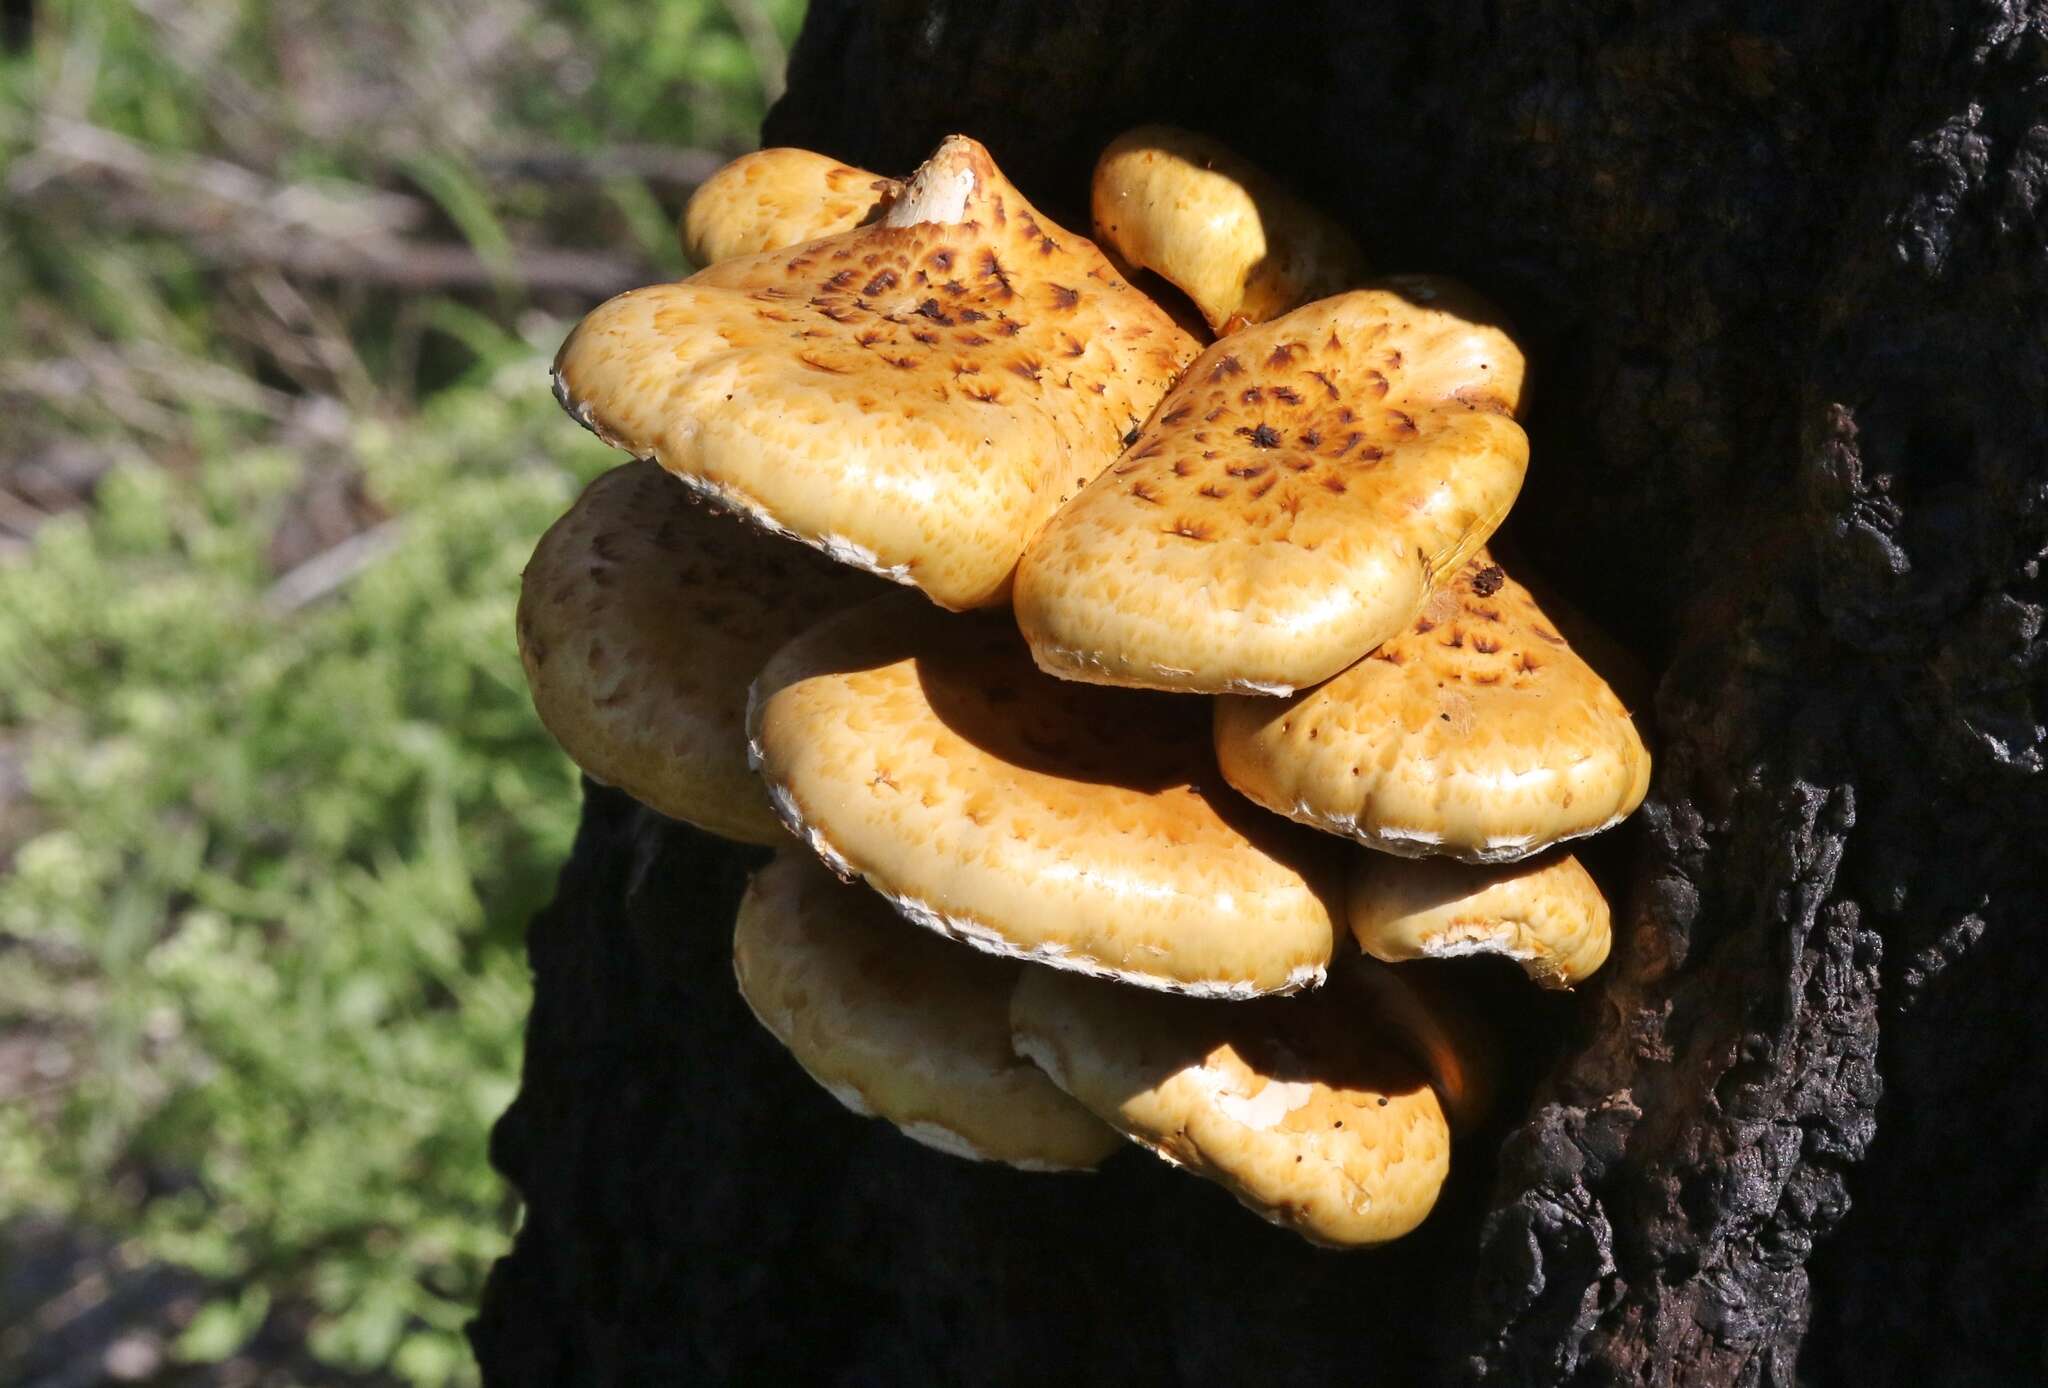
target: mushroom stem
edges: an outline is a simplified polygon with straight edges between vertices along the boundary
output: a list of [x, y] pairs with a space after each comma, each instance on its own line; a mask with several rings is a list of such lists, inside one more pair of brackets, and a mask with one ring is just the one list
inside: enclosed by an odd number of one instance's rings
[[989, 163], [985, 150], [966, 137], [955, 134], [946, 138], [916, 172], [904, 192], [883, 217], [880, 224], [897, 229], [923, 223], [952, 225], [967, 220], [966, 210], [986, 181]]

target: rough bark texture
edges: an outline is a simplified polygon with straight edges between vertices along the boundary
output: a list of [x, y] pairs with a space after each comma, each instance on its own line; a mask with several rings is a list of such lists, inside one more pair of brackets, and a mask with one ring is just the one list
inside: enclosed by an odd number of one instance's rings
[[1771, 3], [1203, 3], [817, 0], [767, 137], [901, 172], [948, 130], [975, 133], [1034, 198], [1078, 227], [1092, 154], [1124, 125], [1162, 119], [1210, 131], [1284, 173], [1356, 229], [1380, 266], [1460, 274], [1508, 305], [1539, 374], [1531, 479], [1508, 533], [1545, 571], [1656, 669], [1660, 774], [1645, 812], [1603, 849], [1628, 924], [1612, 964], [1574, 1001], [1535, 1001], [1485, 980], [1527, 1043], [1529, 1081], [1505, 1130], [1459, 1148], [1457, 1187], [1421, 1236], [1376, 1255], [1323, 1255], [1258, 1224], [1212, 1190], [1126, 1155], [1095, 1178], [1030, 1178], [954, 1163], [836, 1111], [752, 1025], [733, 993], [725, 951], [742, 856], [595, 792], [557, 905], [533, 926], [537, 997], [523, 1093], [499, 1129], [496, 1159], [531, 1204], [526, 1229], [491, 1283], [475, 1339], [493, 1382], [927, 1381], [1860, 1384], [2048, 1382], [2048, 865], [2048, 579], [2048, 7], [2023, 0]]

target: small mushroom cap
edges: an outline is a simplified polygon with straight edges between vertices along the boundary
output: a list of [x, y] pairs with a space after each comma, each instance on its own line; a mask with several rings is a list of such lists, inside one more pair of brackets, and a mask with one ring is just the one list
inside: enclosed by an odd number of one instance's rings
[[827, 621], [781, 650], [756, 681], [748, 720], [756, 764], [785, 823], [842, 875], [860, 874], [912, 921], [985, 950], [1115, 978], [1146, 987], [1233, 998], [1288, 991], [1320, 982], [1337, 940], [1323, 841], [1239, 802], [1217, 777], [1201, 731], [1206, 711], [1197, 703], [1070, 685], [1039, 674], [1003, 616], [959, 620], [893, 597]]
[[1354, 862], [1349, 893], [1349, 920], [1360, 947], [1375, 958], [1389, 962], [1495, 953], [1515, 960], [1534, 981], [1547, 988], [1570, 988], [1599, 969], [1611, 947], [1610, 910], [1602, 892], [1575, 856], [1561, 851], [1510, 865], [1481, 867], [1441, 860], [1405, 860], [1377, 854], [1362, 855]]
[[630, 291], [593, 310], [564, 343], [555, 365], [556, 393], [568, 411], [609, 443], [658, 462], [728, 509], [959, 609], [1002, 603], [1019, 553], [1056, 507], [1113, 459], [1124, 434], [1146, 415], [1196, 346], [1162, 311], [1125, 283], [1093, 246], [1038, 215], [973, 140], [950, 137], [921, 169], [879, 224], [792, 248], [720, 262], [683, 282]]
[[1221, 1184], [1252, 1211], [1323, 1246], [1353, 1247], [1387, 1242], [1412, 1230], [1427, 1216], [1449, 1171], [1450, 1131], [1438, 1097], [1416, 1066], [1328, 992], [1235, 1004], [1134, 993], [1049, 970], [1027, 969], [1011, 1002], [1014, 1046], [1097, 1116], [1169, 1162]]
[[1431, 592], [1493, 533], [1519, 491], [1527, 460], [1527, 438], [1511, 417], [1521, 398], [1522, 356], [1456, 288], [1412, 278], [1390, 288], [1342, 294], [1225, 338], [1199, 356], [1122, 457], [1053, 518], [1019, 565], [1015, 594], [1016, 616], [1042, 669], [1067, 679], [1190, 692], [1285, 693], [1329, 677], [1410, 624]]
[[903, 191], [899, 182], [803, 149], [778, 147], [746, 154], [723, 167], [692, 192], [679, 227], [684, 254], [696, 265], [705, 266], [741, 256], [782, 249], [822, 237], [838, 235], [877, 220]]
[[1036, 1170], [1090, 1169], [1117, 1148], [1119, 1136], [1012, 1052], [1007, 1003], [1024, 965], [959, 948], [906, 924], [868, 890], [840, 883], [808, 853], [792, 847], [754, 875], [740, 906], [734, 935], [734, 965], [741, 993], [756, 1016], [818, 1083], [855, 1113], [885, 1118], [912, 1139], [950, 1154]]
[[1218, 760], [1231, 784], [1259, 804], [1304, 823], [1399, 856], [1442, 855], [1477, 864], [1514, 861], [1615, 824], [1638, 806], [1649, 786], [1650, 757], [1620, 701], [1560, 636], [1529, 594], [1483, 552], [1434, 595], [1408, 631], [1328, 682], [1286, 700], [1227, 698], [1216, 703], [1215, 732]]
[[778, 647], [822, 615], [888, 590], [805, 549], [772, 541], [709, 511], [653, 463], [639, 461], [600, 475], [542, 538], [525, 570], [516, 623], [518, 646], [535, 705], [543, 724], [582, 769], [660, 812], [729, 838], [756, 843], [787, 842], [761, 786], [747, 767], [744, 723], [748, 682]]
[[1218, 334], [1235, 318], [1251, 324], [1271, 320], [1303, 304], [1357, 286], [1366, 276], [1362, 254], [1347, 232], [1217, 140], [1183, 130], [1157, 125], [1137, 128], [1115, 139], [1099, 159], [1092, 183], [1092, 220], [1097, 237], [1135, 265], [1155, 272], [1184, 291]]
[[1334, 969], [1328, 988], [1336, 998], [1348, 991], [1359, 999], [1360, 1020], [1386, 1036], [1427, 1071], [1455, 1135], [1472, 1132], [1484, 1123], [1492, 1111], [1501, 1081], [1502, 1060], [1500, 1037], [1472, 1005], [1459, 982], [1427, 964], [1411, 964], [1396, 968], [1353, 953]]

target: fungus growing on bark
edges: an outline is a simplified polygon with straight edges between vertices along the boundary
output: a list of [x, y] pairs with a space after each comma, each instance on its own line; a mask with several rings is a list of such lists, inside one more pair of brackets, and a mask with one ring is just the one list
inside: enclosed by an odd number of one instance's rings
[[1476, 298], [1446, 283], [1417, 277], [1326, 299], [1213, 344], [1192, 364], [1121, 457], [1049, 523], [1018, 566], [1016, 616], [1042, 669], [1067, 679], [1189, 692], [1285, 694], [1335, 674], [1412, 623], [1435, 585], [1449, 578], [1498, 526], [1518, 492], [1527, 461], [1527, 439], [1512, 417], [1521, 400], [1523, 356]]
[[885, 1118], [908, 1137], [949, 1154], [1042, 1171], [1089, 1169], [1118, 1147], [1118, 1136], [1012, 1051], [1008, 1000], [1025, 966], [959, 949], [904, 922], [870, 891], [841, 883], [802, 849], [791, 846], [753, 876], [739, 909], [734, 938], [734, 967], [740, 991], [753, 1013], [817, 1082], [854, 1113]]
[[[791, 846], [750, 885], [734, 936], [735, 973], [756, 1016], [840, 1100], [946, 1152], [1044, 1170], [1092, 1166], [1122, 1133], [1316, 1242], [1351, 1248], [1398, 1237], [1425, 1218], [1448, 1171], [1450, 1133], [1479, 1126], [1500, 1080], [1496, 1039], [1432, 964], [1389, 962], [1504, 952], [1546, 986], [1567, 987], [1600, 966], [1611, 930], [1599, 889], [1568, 854], [1508, 869], [1405, 860], [1425, 853], [1496, 865], [1614, 824], [1644, 797], [1650, 762], [1622, 704], [1483, 547], [1521, 487], [1523, 359], [1487, 304], [1450, 281], [1410, 276], [1292, 307], [1357, 279], [1358, 254], [1339, 230], [1200, 137], [1151, 128], [1120, 139], [1097, 169], [1096, 216], [1127, 255], [1182, 284], [1230, 335], [1191, 362], [1195, 342], [1093, 249], [1038, 215], [970, 139], [949, 138], [905, 187], [797, 150], [768, 151], [723, 169], [693, 200], [684, 233], [712, 266], [686, 282], [624, 294], [585, 318], [556, 361], [557, 395], [601, 438], [653, 458], [603, 478], [541, 542], [521, 600], [520, 645], [543, 717], [581, 763], [669, 814], [760, 842], [786, 827], [823, 865]], [[1015, 615], [951, 616], [880, 586], [678, 503], [691, 494], [962, 610], [1015, 598]], [[1381, 849], [1359, 854], [1265, 811]], [[1214, 705], [1140, 690], [1223, 693]], [[1370, 959], [1337, 944], [1346, 921]]]
[[1360, 947], [1375, 958], [1390, 962], [1494, 953], [1515, 960], [1532, 979], [1546, 988], [1570, 988], [1599, 969], [1611, 947], [1610, 909], [1597, 884], [1573, 855], [1563, 851], [1506, 866], [1479, 867], [1443, 860], [1404, 860], [1380, 854], [1361, 854], [1353, 863], [1348, 902], [1348, 921]]
[[902, 183], [803, 149], [769, 148], [744, 155], [724, 166], [697, 188], [686, 205], [679, 229], [683, 252], [699, 267], [844, 233], [877, 220], [903, 193]]
[[774, 542], [708, 510], [651, 462], [635, 462], [600, 475], [542, 538], [524, 572], [515, 626], [521, 659], [541, 722], [584, 771], [665, 815], [753, 844], [786, 841], [761, 787], [747, 767], [744, 723], [748, 683], [776, 648], [825, 614], [888, 590], [801, 547]]
[[1141, 421], [1197, 346], [1165, 313], [1125, 283], [1092, 244], [1045, 219], [1002, 177], [981, 145], [956, 135], [938, 147], [879, 223], [835, 237], [715, 264], [683, 282], [630, 291], [593, 310], [564, 343], [555, 365], [556, 394], [571, 414], [611, 444], [655, 460], [724, 507], [856, 566], [920, 589], [945, 608], [964, 609], [1004, 602], [1018, 554], [1054, 510], [1114, 458], [1124, 434]]
[[1100, 1118], [1167, 1161], [1221, 1184], [1249, 1209], [1322, 1245], [1352, 1248], [1381, 1243], [1408, 1233], [1427, 1216], [1449, 1171], [1450, 1131], [1438, 1097], [1416, 1064], [1328, 990], [1296, 999], [1220, 1002], [1139, 993], [1049, 970], [1029, 969], [1019, 983], [1010, 1008], [1015, 1048]]
[[1154, 124], [1126, 132], [1105, 149], [1094, 171], [1091, 193], [1092, 224], [1098, 239], [1130, 264], [1156, 273], [1188, 295], [1216, 333], [1273, 319], [1305, 303], [1355, 287], [1366, 277], [1364, 258], [1347, 232], [1217, 140], [1184, 130]]
[[823, 622], [776, 654], [755, 684], [748, 723], [756, 765], [785, 824], [842, 875], [861, 875], [913, 921], [984, 950], [1162, 989], [1229, 998], [1289, 991], [1320, 983], [1337, 938], [1325, 842], [1243, 804], [1217, 777], [1203, 731], [1207, 711], [1198, 703], [1069, 684], [1039, 674], [1005, 618], [954, 619], [913, 601], [889, 598]]
[[1616, 824], [1640, 803], [1649, 785], [1650, 757], [1621, 702], [1560, 636], [1529, 593], [1482, 552], [1431, 598], [1407, 631], [1329, 681], [1286, 700], [1226, 698], [1214, 706], [1217, 761], [1231, 784], [1261, 805], [1303, 823], [1400, 856], [1442, 855], [1474, 863], [1513, 861]]

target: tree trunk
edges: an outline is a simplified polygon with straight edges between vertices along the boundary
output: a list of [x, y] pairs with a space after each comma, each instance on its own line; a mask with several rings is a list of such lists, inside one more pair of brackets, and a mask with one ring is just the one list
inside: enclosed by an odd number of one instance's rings
[[1019, 1175], [948, 1160], [837, 1110], [751, 1022], [731, 985], [728, 927], [748, 857], [595, 790], [556, 904], [531, 929], [537, 988], [523, 1092], [499, 1127], [493, 1158], [530, 1203], [526, 1227], [490, 1285], [474, 1340], [493, 1383], [805, 1382], [1918, 1384], [2048, 1382], [2048, 772], [2048, 314], [2048, 9], [2038, 0], [1813, 0], [1806, 4], [1438, 0], [1431, 4], [816, 0], [766, 136], [901, 173], [950, 130], [977, 135], [1035, 201], [1079, 229], [1093, 154], [1128, 124], [1161, 119], [1210, 132], [1281, 173], [1352, 227], [1381, 267], [1454, 273], [1506, 304], [1537, 377], [1529, 482], [1507, 530], [1522, 552], [1656, 671], [1657, 781], [1644, 811], [1600, 846], [1621, 929], [1608, 969], [1570, 1000], [1489, 985], [1516, 1032], [1527, 1080], [1498, 1131], [1461, 1147], [1447, 1200], [1419, 1235], [1371, 1255], [1316, 1252], [1135, 1152], [1086, 1179]]

